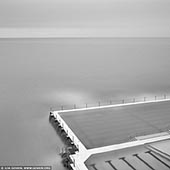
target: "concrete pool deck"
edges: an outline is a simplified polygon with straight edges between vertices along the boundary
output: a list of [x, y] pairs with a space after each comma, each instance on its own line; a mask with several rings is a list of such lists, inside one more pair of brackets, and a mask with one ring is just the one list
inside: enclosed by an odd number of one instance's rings
[[[170, 139], [169, 133], [161, 135], [160, 131], [167, 131], [169, 127], [170, 123], [170, 99], [161, 99], [163, 100], [150, 101], [131, 103], [112, 105], [89, 108], [55, 111], [51, 112], [57, 120], [58, 120], [65, 131], [79, 149], [79, 151], [75, 155], [71, 155], [71, 159], [74, 161], [72, 165], [73, 169], [88, 170], [84, 163], [91, 155], [125, 148], [143, 145], [148, 143]], [[136, 136], [143, 136], [156, 133], [160, 133], [160, 135], [140, 140], [135, 139]], [[138, 141], [129, 141], [133, 139]]]
[[[128, 147], [126, 148], [99, 153], [92, 154], [85, 162], [86, 167], [90, 170], [96, 170], [94, 169], [101, 170], [112, 170], [110, 169], [117, 170], [133, 170], [131, 169], [146, 170], [153, 169], [157, 169], [166, 170], [170, 169], [170, 161], [164, 157], [157, 153], [152, 150], [149, 149], [148, 145], [153, 145], [149, 143], [137, 146], [133, 146], [129, 148]], [[166, 145], [164, 144], [164, 149], [168, 148], [170, 144], [170, 140], [167, 140], [163, 141], [159, 141], [159, 146], [166, 142]], [[155, 145], [158, 142], [154, 142]]]

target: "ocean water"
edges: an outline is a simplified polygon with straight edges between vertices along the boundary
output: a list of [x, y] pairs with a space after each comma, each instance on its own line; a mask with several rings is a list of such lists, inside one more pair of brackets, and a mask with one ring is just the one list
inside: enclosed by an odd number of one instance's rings
[[61, 106], [67, 107], [71, 107], [75, 104], [81, 107], [85, 106], [85, 103], [92, 104], [97, 104], [98, 101], [104, 102], [108, 102], [108, 100], [119, 101], [124, 98], [142, 98], [146, 96], [150, 98], [156, 95], [170, 94], [170, 38], [112, 38], [108, 39], [104, 38], [82, 38], [70, 39], [65, 38], [63, 39], [0, 39], [0, 165], [51, 165], [55, 169], [60, 170], [64, 170], [58, 152], [64, 145], [49, 122], [49, 110], [51, 106], [54, 109], [60, 109]]

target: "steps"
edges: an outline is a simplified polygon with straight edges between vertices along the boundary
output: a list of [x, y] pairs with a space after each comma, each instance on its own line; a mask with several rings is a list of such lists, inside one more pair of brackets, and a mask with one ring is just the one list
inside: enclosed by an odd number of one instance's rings
[[163, 152], [160, 150], [150, 145], [146, 145], [146, 148], [157, 154], [166, 159], [169, 161], [170, 161], [170, 155], [164, 152]]

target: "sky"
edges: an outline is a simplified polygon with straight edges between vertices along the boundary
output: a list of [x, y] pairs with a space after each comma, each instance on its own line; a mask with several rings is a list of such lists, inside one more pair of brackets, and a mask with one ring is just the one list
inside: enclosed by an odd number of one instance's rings
[[170, 37], [170, 0], [11, 0], [0, 0], [0, 37]]

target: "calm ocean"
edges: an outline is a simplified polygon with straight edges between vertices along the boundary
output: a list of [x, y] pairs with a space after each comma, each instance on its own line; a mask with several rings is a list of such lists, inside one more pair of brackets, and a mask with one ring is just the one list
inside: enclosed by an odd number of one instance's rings
[[86, 103], [92, 104], [101, 101], [113, 100], [117, 101], [123, 98], [144, 97], [144, 96], [151, 97], [156, 95], [169, 94], [170, 90], [170, 39], [158, 38], [119, 38], [111, 39], [99, 38], [69, 39], [65, 38], [63, 39], [0, 39], [0, 165], [51, 165], [58, 170], [64, 170], [61, 163], [61, 159], [58, 153], [59, 148], [63, 147], [64, 145], [49, 122], [48, 118], [49, 114], [49, 107], [59, 109], [61, 105], [68, 106], [75, 104], [82, 107]]

